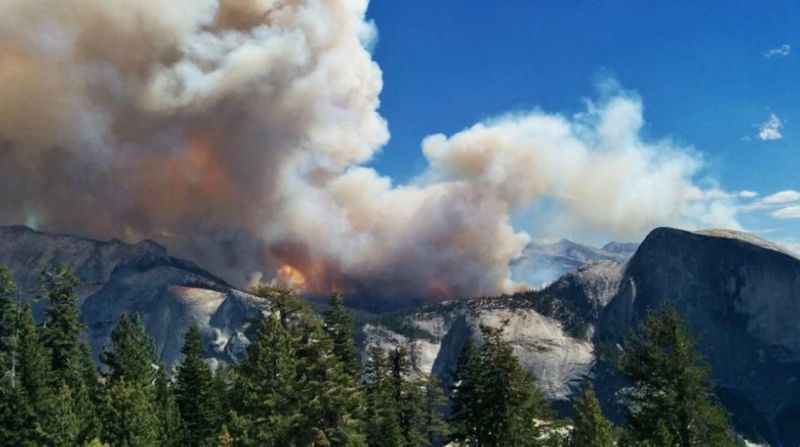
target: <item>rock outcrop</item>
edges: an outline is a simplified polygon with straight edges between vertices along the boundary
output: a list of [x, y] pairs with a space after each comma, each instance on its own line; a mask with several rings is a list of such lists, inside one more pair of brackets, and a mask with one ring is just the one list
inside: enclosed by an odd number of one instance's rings
[[96, 356], [108, 344], [110, 331], [123, 312], [140, 314], [148, 331], [155, 340], [160, 361], [171, 367], [179, 358], [183, 335], [193, 320], [200, 326], [207, 341], [209, 359], [213, 361], [229, 361], [241, 356], [246, 342], [244, 334], [250, 321], [269, 308], [269, 302], [234, 289], [220, 279], [189, 262], [169, 256], [163, 247], [151, 241], [145, 241], [132, 245], [115, 240], [105, 242], [64, 235], [41, 233], [22, 226], [0, 227], [0, 263], [11, 270], [19, 287], [21, 300], [34, 303], [35, 310], [40, 310], [45, 303], [33, 301], [38, 296], [37, 274], [58, 264], [68, 267], [81, 279], [78, 289], [82, 321], [87, 327], [86, 336]]
[[[609, 353], [619, 349], [623, 339], [650, 310], [671, 301], [687, 318], [693, 330], [702, 333], [700, 348], [710, 361], [720, 397], [732, 413], [735, 425], [746, 435], [777, 445], [794, 446], [800, 444], [800, 275], [800, 257], [774, 244], [745, 233], [717, 230], [690, 232], [667, 228], [653, 229], [628, 262], [598, 261], [568, 273], [544, 289], [510, 296], [461, 300], [398, 316], [392, 328], [410, 328], [428, 335], [424, 344], [408, 337], [402, 341], [408, 347], [426, 351], [419, 369], [446, 375], [451, 372], [463, 341], [470, 336], [480, 343], [479, 324], [506, 325], [505, 333], [524, 366], [535, 375], [547, 393], [558, 405], [591, 379], [611, 414], [616, 413], [616, 392], [624, 385], [608, 361]], [[367, 329], [367, 344], [387, 341], [380, 334], [388, 328]]]

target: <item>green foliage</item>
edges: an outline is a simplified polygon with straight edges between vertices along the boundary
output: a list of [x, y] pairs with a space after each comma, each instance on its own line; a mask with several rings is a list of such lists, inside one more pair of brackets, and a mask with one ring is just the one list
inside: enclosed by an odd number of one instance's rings
[[332, 297], [330, 301], [330, 307], [325, 314], [326, 329], [333, 344], [333, 352], [342, 364], [346, 372], [354, 377], [359, 374], [358, 354], [355, 343], [355, 335], [353, 319], [345, 307], [343, 296], [337, 292]]
[[435, 376], [422, 375], [413, 370], [408, 351], [399, 348], [388, 352], [372, 347], [360, 372], [352, 318], [339, 294], [333, 296], [323, 321], [289, 289], [262, 286], [253, 291], [274, 303], [271, 315], [258, 323], [242, 363], [213, 372], [204, 358], [205, 346], [199, 328], [194, 324], [189, 328], [172, 385], [163, 367], [157, 367], [155, 347], [139, 316], [122, 315], [101, 358], [108, 367], [107, 381], [100, 382], [88, 345], [79, 339], [83, 327], [78, 318], [75, 276], [62, 267], [40, 275], [41, 295], [49, 303], [42, 326], [35, 325], [29, 308], [17, 306], [13, 279], [6, 269], [0, 269], [0, 445], [33, 446], [141, 446], [191, 447], [236, 446], [424, 447], [441, 445], [446, 439], [475, 447], [557, 445], [600, 447], [619, 445], [644, 446], [735, 445], [723, 410], [714, 400], [707, 366], [695, 349], [696, 341], [673, 307], [651, 314], [626, 344], [619, 366], [621, 374], [630, 381], [628, 428], [619, 440], [614, 426], [605, 419], [592, 389], [575, 401], [576, 419], [566, 444], [562, 444], [563, 421], [554, 421], [543, 393], [514, 356], [511, 346], [502, 338], [503, 328], [482, 327], [483, 341], [478, 349], [468, 340], [462, 349], [453, 379], [450, 421], [442, 418], [447, 402]]
[[111, 335], [111, 349], [105, 348], [100, 357], [110, 370], [108, 378], [109, 387], [104, 417], [104, 438], [116, 446], [144, 446], [153, 445], [164, 439], [161, 419], [163, 415], [158, 404], [158, 385], [162, 375], [156, 367], [154, 360], [154, 344], [152, 339], [146, 332], [138, 314], [132, 319], [123, 313]]
[[4, 444], [30, 446], [41, 445], [47, 441], [47, 430], [49, 421], [53, 416], [53, 407], [56, 396], [52, 387], [53, 379], [49, 356], [41, 341], [38, 328], [34, 323], [29, 309], [26, 305], [21, 311], [18, 326], [18, 365], [15, 384], [8, 401], [11, 418], [4, 420], [3, 434]]
[[153, 339], [146, 332], [138, 313], [131, 320], [124, 312], [120, 318], [117, 325], [110, 335], [112, 345], [110, 350], [104, 349], [100, 359], [109, 367], [111, 373], [109, 379], [112, 383], [124, 379], [127, 383], [149, 388], [153, 387], [159, 374], [155, 364], [155, 347]]
[[390, 367], [385, 351], [378, 347], [371, 347], [368, 353], [367, 360], [364, 371], [364, 385], [366, 397], [366, 432], [367, 444], [372, 447], [383, 446], [389, 447], [402, 446], [404, 441], [399, 420], [398, 409], [394, 404], [393, 390], [390, 384]]
[[[247, 357], [238, 368], [236, 389], [241, 395], [233, 401], [237, 424], [232, 424], [231, 429], [239, 445], [311, 445], [356, 446], [364, 445], [363, 425], [361, 419], [363, 396], [355, 376], [342, 361], [330, 333], [305, 302], [301, 300], [289, 289], [262, 287], [254, 292], [271, 299], [276, 304], [272, 314], [261, 323], [253, 344], [248, 347]], [[334, 326], [339, 325], [339, 353], [355, 352], [354, 340], [346, 335], [352, 325], [346, 313], [339, 313], [331, 320]]]
[[570, 447], [612, 447], [616, 445], [618, 436], [617, 431], [613, 424], [603, 416], [601, 408], [594, 391], [592, 387], [588, 387], [583, 394], [574, 401], [575, 415], [573, 428], [570, 434], [568, 445]]
[[297, 370], [293, 339], [275, 313], [262, 322], [255, 341], [248, 346], [246, 359], [239, 366], [236, 386], [237, 398], [235, 430], [237, 434], [237, 442], [243, 446], [277, 446], [290, 445], [296, 434], [298, 421], [297, 413], [299, 402], [294, 393], [295, 374]]
[[180, 445], [181, 423], [181, 419], [178, 406], [175, 395], [163, 366], [161, 366], [156, 380], [155, 399], [155, 411], [158, 417], [159, 425], [159, 445], [163, 447], [177, 447]]
[[482, 325], [483, 342], [477, 355], [468, 344], [462, 352], [463, 357], [459, 362], [454, 391], [454, 411], [452, 422], [456, 428], [453, 436], [454, 440], [472, 445], [489, 446], [530, 446], [540, 444], [542, 435], [536, 421], [552, 419], [543, 392], [538, 388], [533, 377], [523, 369], [514, 355], [511, 346], [502, 339], [502, 328], [492, 328]]
[[45, 315], [44, 327], [42, 335], [45, 346], [50, 351], [52, 368], [59, 378], [70, 376], [74, 371], [69, 370], [74, 367], [81, 353], [79, 336], [83, 328], [79, 320], [79, 315], [77, 306], [78, 298], [73, 289], [79, 284], [78, 278], [68, 269], [64, 267], [58, 267], [52, 270], [45, 270], [39, 274], [39, 284], [41, 291], [40, 299], [45, 300], [50, 304]]
[[367, 441], [369, 446], [427, 446], [434, 445], [441, 440], [448, 430], [447, 425], [441, 416], [441, 412], [447, 402], [434, 376], [427, 376], [414, 379], [408, 354], [405, 349], [399, 348], [391, 351], [387, 357], [384, 351], [377, 347], [371, 347], [364, 373], [364, 384], [366, 395], [366, 421]]
[[160, 437], [160, 429], [158, 415], [153, 400], [152, 391], [141, 387], [141, 382], [127, 382], [125, 378], [121, 377], [112, 382], [108, 393], [109, 397], [108, 409], [105, 420], [105, 439], [116, 447], [145, 447], [158, 445]]
[[710, 368], [696, 349], [698, 339], [690, 331], [685, 321], [673, 306], [667, 305], [660, 310], [650, 312], [637, 331], [628, 338], [619, 365], [619, 372], [632, 384], [632, 390], [628, 393], [627, 412], [628, 426], [624, 441], [630, 445], [657, 446], [685, 446], [708, 445], [719, 446], [736, 445], [728, 424], [726, 411], [716, 402], [709, 380]]
[[216, 423], [219, 419], [219, 405], [214, 392], [213, 374], [209, 366], [203, 357], [205, 349], [201, 333], [196, 324], [192, 323], [185, 337], [185, 341], [182, 349], [183, 359], [176, 372], [175, 396], [181, 419], [181, 437], [183, 445], [188, 445], [200, 447], [214, 445], [219, 428]]
[[15, 296], [17, 288], [10, 271], [4, 267], [0, 267], [0, 392], [14, 386], [16, 368], [17, 333], [18, 329], [19, 311]]

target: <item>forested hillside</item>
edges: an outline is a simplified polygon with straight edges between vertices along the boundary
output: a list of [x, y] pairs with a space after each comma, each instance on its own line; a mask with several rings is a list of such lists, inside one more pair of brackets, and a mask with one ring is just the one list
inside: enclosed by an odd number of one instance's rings
[[461, 351], [451, 388], [441, 389], [437, 376], [416, 373], [411, 367], [408, 352], [400, 347], [389, 352], [375, 346], [368, 351], [363, 367], [359, 364], [352, 319], [339, 294], [333, 296], [327, 313], [321, 318], [288, 288], [258, 287], [252, 293], [274, 303], [272, 312], [255, 322], [243, 361], [213, 369], [206, 360], [206, 350], [198, 327], [192, 324], [184, 335], [181, 361], [172, 372], [156, 361], [154, 342], [146, 332], [138, 315], [121, 315], [102, 354], [100, 369], [93, 365], [88, 345], [82, 339], [75, 289], [80, 282], [70, 270], [59, 266], [39, 273], [40, 299], [47, 303], [43, 319], [35, 322], [27, 305], [16, 302], [17, 287], [9, 270], [0, 269], [0, 364], [2, 371], [0, 410], [0, 444], [26, 446], [371, 446], [434, 446], [449, 443], [468, 446], [651, 446], [734, 445], [737, 439], [727, 423], [727, 414], [713, 395], [708, 366], [694, 349], [696, 341], [677, 311], [669, 306], [652, 313], [628, 340], [618, 362], [619, 372], [629, 383], [626, 424], [617, 428], [605, 418], [590, 386], [575, 402], [575, 420], [557, 420], [533, 375], [525, 371], [502, 335], [505, 327], [482, 326], [483, 341], [478, 347], [467, 341]]

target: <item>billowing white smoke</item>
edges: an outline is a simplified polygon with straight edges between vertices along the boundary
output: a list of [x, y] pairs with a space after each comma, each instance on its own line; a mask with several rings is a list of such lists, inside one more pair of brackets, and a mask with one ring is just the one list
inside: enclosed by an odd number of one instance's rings
[[0, 224], [35, 220], [46, 229], [133, 240], [150, 237], [242, 284], [253, 271], [317, 293], [336, 287], [378, 300], [401, 302], [510, 291], [517, 287], [509, 276], [508, 261], [518, 256], [530, 237], [511, 226], [511, 215], [545, 198], [549, 213], [535, 216], [539, 228], [558, 228], [562, 234], [595, 232], [620, 237], [637, 237], [658, 224], [737, 227], [732, 198], [719, 190], [699, 188], [693, 181], [702, 165], [696, 155], [667, 141], [648, 142], [641, 139], [642, 105], [636, 96], [617, 91], [573, 118], [536, 112], [505, 116], [451, 136], [433, 135], [422, 143], [430, 167], [414, 182], [399, 186], [363, 165], [389, 139], [386, 124], [377, 112], [382, 75], [366, 49], [376, 32], [364, 18], [367, 0], [139, 0], [132, 2], [101, 0], [6, 0], [0, 4]]

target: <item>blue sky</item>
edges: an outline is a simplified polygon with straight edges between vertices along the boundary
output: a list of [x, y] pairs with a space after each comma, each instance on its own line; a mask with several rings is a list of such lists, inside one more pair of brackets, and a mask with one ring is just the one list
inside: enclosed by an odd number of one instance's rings
[[[423, 136], [441, 132], [449, 135], [484, 119], [511, 111], [538, 108], [550, 113], [574, 114], [584, 109], [583, 99], [595, 97], [597, 80], [613, 77], [625, 88], [635, 91], [642, 97], [646, 125], [643, 131], [645, 139], [670, 138], [699, 152], [706, 164], [703, 175], [717, 180], [724, 191], [753, 190], [763, 198], [779, 191], [800, 190], [799, 107], [800, 44], [797, 40], [800, 17], [800, 3], [785, 1], [761, 2], [614, 2], [576, 1], [567, 2], [373, 0], [367, 14], [376, 23], [379, 36], [372, 55], [382, 69], [384, 82], [380, 111], [389, 123], [392, 139], [371, 164], [400, 183], [423, 171], [426, 163], [419, 146]], [[800, 236], [800, 219], [778, 219], [771, 216], [776, 210], [796, 205], [786, 193], [768, 204], [756, 203], [757, 210], [740, 212], [738, 218], [744, 227], [766, 237], [791, 243]], [[775, 132], [764, 132], [759, 139], [760, 127], [774, 115]]]

